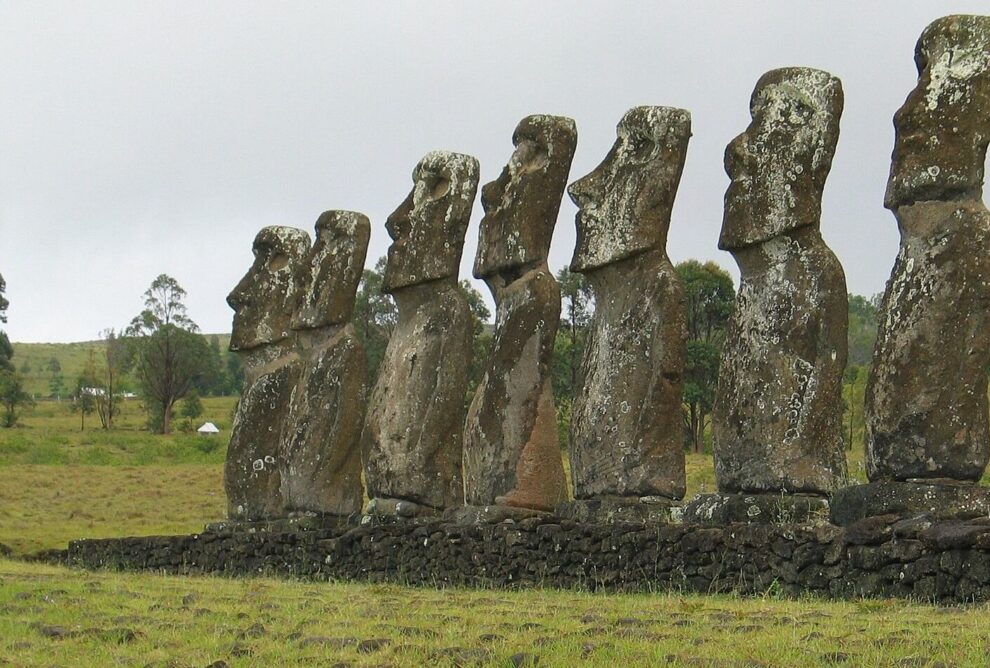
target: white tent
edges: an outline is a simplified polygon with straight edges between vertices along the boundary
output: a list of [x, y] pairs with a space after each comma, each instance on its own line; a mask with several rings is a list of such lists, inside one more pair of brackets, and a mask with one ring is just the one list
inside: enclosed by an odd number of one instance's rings
[[221, 431], [211, 422], [207, 422], [200, 426], [197, 430], [198, 433], [203, 434], [216, 434]]

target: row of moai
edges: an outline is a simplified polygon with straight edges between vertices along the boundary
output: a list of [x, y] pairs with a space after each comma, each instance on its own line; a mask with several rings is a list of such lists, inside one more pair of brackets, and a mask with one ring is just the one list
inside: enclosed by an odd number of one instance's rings
[[[479, 179], [479, 162], [466, 154], [431, 152], [415, 167], [412, 191], [385, 223], [391, 241], [381, 289], [395, 299], [399, 315], [369, 400], [364, 353], [350, 321], [370, 234], [369, 219], [358, 213], [330, 210], [317, 221], [315, 243], [300, 229], [265, 227], [254, 240], [255, 263], [228, 299], [235, 312], [231, 348], [245, 359], [246, 383], [232, 433], [224, 477], [231, 520], [268, 520], [302, 514], [337, 517], [365, 512], [394, 517], [446, 515], [475, 522], [551, 512], [583, 521], [667, 519], [686, 493], [680, 402], [687, 341], [685, 294], [666, 251], [667, 231], [691, 133], [690, 112], [671, 107], [635, 107], [619, 121], [616, 142], [599, 167], [566, 188], [577, 207], [577, 243], [571, 266], [591, 282], [596, 306], [582, 363], [582, 387], [574, 398], [568, 444], [574, 500], [568, 500], [551, 388], [551, 356], [560, 315], [560, 289], [547, 265], [550, 241], [576, 146], [575, 122], [559, 116], [527, 116], [513, 133], [514, 152], [499, 178], [481, 188], [483, 210], [474, 275], [487, 283], [497, 306], [493, 343], [480, 385], [466, 409], [467, 373], [472, 350], [469, 308], [457, 285], [458, 265]], [[990, 217], [982, 201], [984, 163], [990, 134], [990, 16], [949, 16], [926, 27], [916, 47], [919, 82], [895, 117], [896, 139], [885, 204], [897, 217], [902, 242], [881, 308], [881, 323], [866, 393], [867, 484], [848, 485], [842, 429], [841, 381], [847, 354], [847, 294], [842, 266], [820, 236], [821, 198], [838, 139], [844, 94], [839, 79], [818, 69], [788, 68], [766, 72], [752, 92], [750, 125], [726, 149], [727, 192], [719, 247], [733, 254], [742, 278], [723, 351], [712, 423], [718, 493], [696, 497], [681, 510], [687, 521], [800, 521], [828, 511], [838, 524], [889, 512], [930, 512], [947, 516], [988, 513], [990, 496], [977, 484], [989, 460], [987, 369], [990, 359], [990, 258], [979, 245], [990, 236]]]

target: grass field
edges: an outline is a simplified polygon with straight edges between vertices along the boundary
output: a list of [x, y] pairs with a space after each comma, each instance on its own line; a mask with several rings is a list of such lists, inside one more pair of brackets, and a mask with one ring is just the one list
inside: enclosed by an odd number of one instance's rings
[[[228, 666], [283, 665], [398, 666], [523, 665], [537, 656], [540, 666], [606, 665], [761, 666], [986, 666], [990, 645], [989, 606], [939, 607], [895, 601], [778, 600], [771, 590], [762, 598], [668, 594], [611, 595], [569, 591], [442, 590], [342, 583], [308, 583], [262, 579], [183, 578], [141, 574], [92, 573], [0, 558], [0, 666], [204, 666], [223, 660]], [[214, 438], [185, 433], [157, 437], [142, 430], [143, 415], [137, 402], [127, 402], [117, 430], [105, 432], [93, 418], [83, 431], [64, 403], [41, 402], [25, 416], [23, 427], [0, 431], [0, 540], [19, 555], [62, 546], [74, 538], [195, 532], [223, 515], [222, 468], [233, 400], [208, 398], [202, 419], [219, 423], [225, 432]], [[715, 489], [710, 454], [688, 456], [689, 494]], [[851, 453], [850, 469], [861, 478], [861, 448]]]

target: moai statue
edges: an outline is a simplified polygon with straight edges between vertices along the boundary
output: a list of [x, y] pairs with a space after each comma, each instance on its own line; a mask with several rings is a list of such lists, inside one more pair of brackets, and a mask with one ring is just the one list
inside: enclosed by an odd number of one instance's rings
[[686, 110], [667, 107], [636, 107], [627, 112], [617, 126], [617, 140], [603, 162], [592, 172], [569, 186], [568, 192], [577, 206], [577, 245], [570, 269], [585, 274], [594, 290], [595, 307], [581, 368], [584, 383], [573, 400], [569, 450], [575, 501], [561, 505], [560, 513], [583, 521], [664, 520], [670, 508], [686, 492], [681, 417], [682, 374], [686, 353], [686, 305], [683, 287], [665, 251], [672, 207], [684, 164], [690, 133], [690, 114]]
[[236, 520], [264, 520], [285, 516], [285, 500], [281, 486], [282, 457], [280, 445], [288, 423], [289, 402], [300, 376], [300, 359], [294, 348], [290, 324], [293, 313], [293, 297], [297, 293], [310, 246], [310, 237], [303, 231], [286, 227], [265, 227], [256, 236], [253, 246], [255, 258], [251, 268], [226, 299], [235, 312], [229, 349], [242, 357], [245, 376], [244, 386], [234, 421], [225, 464], [224, 482], [228, 505], [228, 518]]
[[842, 377], [847, 357], [847, 292], [842, 266], [820, 236], [821, 198], [837, 143], [844, 98], [840, 81], [827, 72], [805, 68], [786, 68], [769, 71], [759, 79], [750, 102], [752, 122], [726, 149], [725, 166], [731, 182], [727, 190], [719, 248], [731, 252], [740, 269], [741, 282], [723, 348], [712, 420], [716, 478], [720, 494], [698, 497], [686, 510], [685, 521], [752, 522], [807, 521], [828, 508], [827, 495], [844, 483], [847, 472], [842, 431]]
[[552, 354], [561, 310], [560, 289], [547, 264], [550, 243], [576, 144], [576, 126], [570, 118], [536, 115], [523, 118], [513, 134], [514, 153], [498, 179], [483, 186], [481, 202], [486, 213], [481, 223], [474, 275], [487, 283], [496, 303], [496, 321], [490, 359], [469, 409], [464, 434], [464, 466], [466, 501], [471, 506], [492, 506], [551, 511], [567, 497], [551, 381]]
[[370, 513], [377, 515], [408, 516], [435, 514], [442, 509], [463, 506], [462, 440], [468, 373], [472, 349], [472, 323], [469, 307], [457, 283], [458, 267], [479, 177], [478, 161], [470, 156], [440, 151], [428, 153], [413, 171], [414, 188], [404, 202], [389, 217], [385, 226], [394, 243], [389, 248], [382, 289], [396, 300], [399, 318], [385, 352], [368, 408], [362, 440]]
[[982, 200], [985, 158], [990, 134], [990, 16], [947, 16], [934, 21], [923, 31], [916, 48], [918, 83], [894, 117], [896, 136], [884, 205], [896, 216], [901, 239], [899, 251], [881, 306], [877, 339], [866, 389], [866, 465], [870, 484], [847, 489], [833, 504], [833, 521], [844, 523], [869, 515], [921, 511], [943, 516], [986, 515], [990, 509], [987, 490], [974, 485], [986, 469], [990, 447], [988, 435], [987, 371], [990, 360], [990, 255], [986, 251], [990, 237], [990, 216]]
[[316, 222], [316, 239], [306, 259], [304, 281], [298, 294], [291, 326], [296, 335], [297, 349], [301, 358], [301, 376], [291, 398], [289, 423], [282, 449], [281, 488], [288, 512], [343, 516], [361, 512], [363, 498], [360, 438], [364, 420], [367, 377], [365, 352], [350, 321], [353, 312], [355, 295], [362, 274], [370, 236], [370, 223], [363, 214], [347, 211], [326, 211]]

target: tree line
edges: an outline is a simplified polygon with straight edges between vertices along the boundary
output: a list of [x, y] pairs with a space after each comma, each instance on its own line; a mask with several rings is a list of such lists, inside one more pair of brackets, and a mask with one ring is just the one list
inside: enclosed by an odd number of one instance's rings
[[[92, 350], [69, 395], [84, 427], [86, 416], [96, 413], [103, 428], [112, 429], [123, 393], [133, 388], [141, 397], [151, 431], [169, 433], [177, 407], [182, 417], [193, 419], [201, 414], [200, 395], [239, 395], [245, 378], [238, 356], [221, 349], [219, 336], [204, 337], [183, 304], [186, 293], [174, 278], [162, 273], [144, 293], [144, 307], [125, 329], [101, 331], [103, 343], [99, 356]], [[688, 343], [683, 382], [683, 431], [685, 448], [702, 453], [708, 444], [711, 413], [717, 387], [719, 359], [736, 294], [731, 276], [716, 263], [688, 260], [675, 266], [686, 295]], [[593, 292], [584, 276], [564, 268], [556, 273], [562, 296], [561, 320], [554, 347], [552, 370], [560, 443], [566, 445], [572, 400], [581, 384], [581, 363], [587, 334], [594, 312]], [[370, 393], [399, 314], [392, 298], [381, 291], [385, 261], [382, 256], [371, 269], [365, 269], [357, 291], [352, 323], [366, 350]], [[849, 362], [844, 376], [848, 439], [850, 447], [856, 432], [862, 433], [862, 393], [876, 335], [879, 294], [871, 298], [849, 295]], [[458, 284], [469, 305], [473, 321], [474, 353], [465, 401], [469, 403], [482, 376], [492, 341], [491, 315], [480, 293], [465, 279]], [[19, 410], [31, 402], [12, 361], [13, 350], [5, 333], [0, 329], [0, 401], [4, 409], [3, 426], [16, 425]], [[49, 388], [54, 396], [65, 390], [58, 360], [54, 358], [47, 365], [52, 377]], [[6, 285], [0, 275], [0, 322], [6, 322]]]

